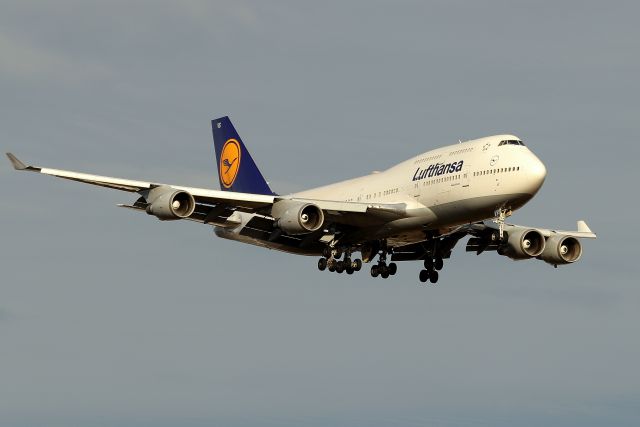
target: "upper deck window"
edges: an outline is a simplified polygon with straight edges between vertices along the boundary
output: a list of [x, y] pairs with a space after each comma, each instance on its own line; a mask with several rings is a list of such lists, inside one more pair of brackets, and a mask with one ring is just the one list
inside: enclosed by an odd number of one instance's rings
[[517, 145], [524, 146], [524, 143], [520, 140], [504, 140], [500, 142], [498, 146], [507, 145]]

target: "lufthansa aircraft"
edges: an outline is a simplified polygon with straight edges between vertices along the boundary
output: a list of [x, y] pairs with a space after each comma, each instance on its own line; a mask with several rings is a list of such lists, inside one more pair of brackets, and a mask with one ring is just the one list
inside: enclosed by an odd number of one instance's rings
[[581, 257], [582, 246], [578, 238], [596, 238], [584, 221], [578, 221], [576, 231], [553, 230], [507, 224], [505, 219], [528, 202], [540, 189], [546, 177], [545, 165], [515, 135], [497, 135], [464, 142], [432, 150], [398, 164], [384, 171], [289, 195], [279, 195], [273, 192], [257, 167], [228, 117], [211, 120], [221, 191], [109, 177], [26, 165], [10, 153], [6, 153], [15, 168], [139, 194], [134, 204], [120, 206], [144, 212], [161, 220], [186, 219], [211, 225], [219, 237], [292, 253], [319, 257], [317, 269], [350, 274], [360, 270], [363, 264], [378, 260], [370, 269], [371, 276], [386, 278], [396, 273], [398, 261], [420, 261], [419, 281], [436, 283], [443, 263], [459, 240], [469, 235], [465, 250], [479, 254], [490, 250], [515, 260], [536, 258], [554, 266], [573, 263]]

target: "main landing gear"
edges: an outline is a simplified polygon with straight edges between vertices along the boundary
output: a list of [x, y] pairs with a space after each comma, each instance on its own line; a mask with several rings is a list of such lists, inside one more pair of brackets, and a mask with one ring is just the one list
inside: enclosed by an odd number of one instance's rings
[[396, 263], [386, 263], [387, 251], [385, 247], [381, 252], [379, 256], [379, 260], [377, 264], [372, 266], [370, 272], [372, 277], [380, 277], [386, 279], [390, 276], [395, 275], [397, 271], [397, 267]]
[[[317, 266], [320, 271], [328, 270], [332, 272], [352, 274], [362, 269], [363, 261], [370, 262], [377, 256], [378, 260], [370, 269], [370, 277], [379, 277], [386, 279], [396, 274], [398, 270], [397, 264], [393, 262], [386, 263], [394, 249], [388, 248], [385, 240], [381, 240], [367, 243], [361, 246], [347, 246], [327, 245], [322, 252], [323, 257], [318, 260]], [[439, 273], [443, 268], [444, 263], [443, 258], [448, 258], [455, 243], [448, 242], [442, 239], [433, 239], [428, 242], [429, 246], [423, 246], [424, 253], [416, 253], [418, 259], [423, 258], [424, 267], [419, 274], [419, 279], [421, 283], [429, 282], [433, 284], [437, 283], [439, 279]], [[362, 259], [352, 259], [351, 254], [359, 250], [362, 254]], [[404, 259], [400, 254], [397, 258]]]
[[[327, 270], [332, 272], [352, 274], [357, 271], [361, 270], [363, 263], [361, 259], [352, 259], [351, 254], [356, 248], [351, 247], [327, 246], [323, 249], [323, 257], [318, 260], [317, 268], [321, 271]], [[398, 266], [394, 263], [386, 263], [388, 252], [385, 240], [373, 244], [374, 249], [370, 248], [368, 249], [364, 248], [360, 249], [363, 254], [363, 258], [368, 262], [377, 255], [379, 255], [379, 259], [377, 264], [371, 267], [371, 277], [381, 277], [385, 279], [396, 274]]]
[[442, 257], [437, 257], [433, 258], [428, 258], [424, 260], [424, 269], [420, 271], [419, 276], [420, 282], [424, 283], [429, 281], [433, 284], [437, 283], [439, 276], [439, 272], [443, 267], [444, 263]]
[[318, 270], [323, 271], [326, 269], [331, 272], [336, 272], [340, 274], [344, 272], [348, 274], [352, 274], [356, 271], [360, 271], [362, 267], [362, 261], [359, 259], [351, 260], [351, 249], [345, 250], [344, 253], [344, 259], [340, 260], [343, 254], [343, 250], [340, 248], [334, 248], [326, 247], [323, 251], [323, 257], [318, 260]]

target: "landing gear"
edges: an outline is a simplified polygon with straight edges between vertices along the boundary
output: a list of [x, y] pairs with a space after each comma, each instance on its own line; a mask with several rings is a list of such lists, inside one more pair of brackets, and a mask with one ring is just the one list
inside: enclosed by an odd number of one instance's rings
[[498, 209], [494, 212], [495, 218], [493, 221], [499, 226], [499, 238], [502, 242], [504, 238], [504, 233], [505, 219], [512, 215], [512, 210], [503, 207]]
[[362, 252], [362, 259], [352, 259], [351, 256], [356, 248], [345, 246], [334, 246], [328, 245], [322, 251], [323, 257], [318, 260], [318, 269], [321, 271], [327, 270], [333, 272], [341, 273], [345, 272], [350, 275], [362, 269], [364, 259], [369, 260], [379, 254], [379, 259], [377, 264], [372, 266], [370, 273], [372, 277], [378, 277], [387, 278], [397, 273], [397, 264], [392, 262], [387, 265], [387, 256], [389, 253], [385, 240], [373, 242], [365, 245], [358, 249]]
[[397, 270], [397, 264], [392, 262], [387, 265], [386, 260], [388, 252], [386, 246], [386, 242], [383, 242], [381, 251], [379, 255], [379, 259], [378, 264], [371, 267], [371, 277], [377, 277], [379, 276], [385, 279], [396, 274]]
[[379, 264], [372, 266], [371, 271], [371, 277], [377, 277], [379, 276], [385, 279], [396, 274], [397, 270], [397, 267], [395, 263], [388, 264], [390, 265], [383, 264]]
[[433, 284], [437, 283], [439, 276], [438, 270], [442, 270], [444, 263], [443, 259], [440, 257], [433, 258], [428, 258], [424, 260], [424, 268], [426, 269], [420, 271], [419, 276], [420, 282], [424, 283], [429, 281]]
[[[322, 250], [323, 257], [318, 260], [318, 270], [323, 271], [326, 269], [331, 272], [341, 273], [345, 272], [350, 275], [357, 271], [360, 271], [362, 267], [362, 260], [358, 259], [352, 260], [351, 258], [352, 248], [331, 247], [327, 246]], [[342, 260], [338, 259], [344, 254], [344, 259]]]
[[438, 271], [432, 270], [421, 270], [419, 274], [419, 278], [420, 282], [424, 283], [428, 281], [429, 281], [433, 284], [437, 283], [439, 276], [439, 275]]

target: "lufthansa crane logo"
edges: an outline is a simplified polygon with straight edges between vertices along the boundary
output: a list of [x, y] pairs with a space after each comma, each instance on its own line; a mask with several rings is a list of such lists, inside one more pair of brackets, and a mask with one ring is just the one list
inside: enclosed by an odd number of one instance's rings
[[241, 151], [239, 142], [235, 139], [228, 139], [225, 143], [222, 149], [219, 168], [220, 180], [225, 188], [230, 188], [235, 181], [239, 170], [241, 158]]

